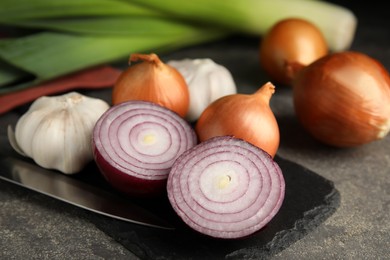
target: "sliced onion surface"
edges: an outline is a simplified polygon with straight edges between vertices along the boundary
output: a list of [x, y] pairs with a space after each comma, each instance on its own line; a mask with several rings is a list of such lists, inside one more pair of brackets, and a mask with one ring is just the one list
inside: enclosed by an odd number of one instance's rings
[[228, 239], [242, 238], [252, 234], [264, 227], [278, 212], [284, 199], [285, 189], [285, 184], [281, 169], [268, 153], [240, 139], [226, 136], [219, 136], [205, 141], [183, 153], [175, 162], [168, 178], [167, 186], [168, 198], [173, 208], [186, 224], [198, 232], [212, 237]]
[[104, 176], [113, 187], [127, 194], [150, 195], [164, 191], [168, 175], [173, 163], [177, 157], [197, 143], [196, 134], [189, 124], [177, 114], [170, 110], [154, 103], [142, 101], [127, 101], [112, 107], [98, 120], [95, 126], [93, 136], [93, 148], [95, 161]]

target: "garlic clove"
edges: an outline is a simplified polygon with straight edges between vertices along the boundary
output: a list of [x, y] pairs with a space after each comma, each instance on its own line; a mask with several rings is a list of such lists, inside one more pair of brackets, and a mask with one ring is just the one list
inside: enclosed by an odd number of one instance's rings
[[11, 125], [8, 125], [7, 132], [7, 136], [11, 146], [17, 153], [23, 156], [27, 156], [26, 155], [23, 151], [19, 146], [16, 140], [15, 134], [13, 130]]
[[187, 59], [189, 58], [181, 60], [172, 60], [167, 62], [167, 64], [177, 69], [183, 76], [188, 86], [190, 94], [190, 101], [189, 110], [186, 116], [187, 121], [196, 121], [205, 108], [212, 102], [223, 96], [237, 93], [237, 88], [232, 75], [229, 70], [225, 67], [216, 63], [211, 58], [195, 59]]
[[9, 133], [9, 140], [13, 148], [17, 151], [31, 158], [39, 165], [45, 168], [58, 170], [66, 174], [73, 174], [78, 172], [84, 168], [86, 164], [93, 160], [91, 141], [93, 128], [96, 122], [100, 117], [110, 106], [103, 100], [82, 95], [76, 92], [71, 92], [58, 96], [46, 96], [39, 98], [33, 102], [29, 109], [18, 121], [15, 128], [15, 133], [12, 134], [12, 127]]

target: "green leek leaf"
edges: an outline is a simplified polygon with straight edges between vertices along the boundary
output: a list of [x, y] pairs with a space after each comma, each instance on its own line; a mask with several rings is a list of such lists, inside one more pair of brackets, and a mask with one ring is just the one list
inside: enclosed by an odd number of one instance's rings
[[7, 24], [11, 26], [16, 26], [25, 28], [29, 28], [76, 33], [85, 35], [126, 36], [130, 36], [134, 37], [139, 35], [144, 36], [149, 35], [153, 37], [156, 37], [160, 35], [164, 36], [184, 34], [188, 32], [189, 25], [168, 19], [159, 17], [138, 16], [140, 17], [119, 16], [115, 17], [87, 17], [83, 18], [61, 19], [29, 20], [16, 20], [8, 21]]
[[28, 87], [32, 85], [92, 66], [116, 61], [120, 59], [127, 59], [131, 53], [136, 52], [159, 51], [161, 52], [174, 49], [185, 46], [211, 40], [225, 36], [225, 33], [203, 30], [192, 28], [185, 33], [178, 35], [152, 36], [154, 35], [131, 37], [100, 37], [73, 35], [49, 32], [45, 32], [12, 40], [6, 40], [0, 41], [0, 58], [12, 65], [29, 73], [35, 75], [36, 79], [28, 84], [24, 83], [18, 86], [13, 86], [9, 88], [0, 88], [0, 93]]
[[101, 16], [112, 16], [125, 15], [138, 16], [146, 15], [148, 16], [159, 15], [159, 12], [151, 9], [140, 6], [136, 4], [128, 3], [118, 0], [0, 0], [0, 21], [7, 21], [24, 19], [38, 19], [47, 18], [70, 17]]
[[18, 69], [1, 60], [0, 61], [0, 90], [2, 86], [7, 86], [14, 83], [19, 81], [29, 76], [29, 75], [21, 70]]

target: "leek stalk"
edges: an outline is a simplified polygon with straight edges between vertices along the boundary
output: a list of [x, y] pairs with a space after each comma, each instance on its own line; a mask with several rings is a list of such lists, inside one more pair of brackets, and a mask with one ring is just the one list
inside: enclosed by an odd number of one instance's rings
[[331, 50], [336, 51], [348, 49], [353, 40], [357, 19], [351, 11], [343, 7], [319, 0], [203, 0], [189, 1], [167, 0], [43, 0], [1, 0], [0, 5], [0, 31], [2, 27], [23, 33], [11, 34], [9, 39], [0, 39], [0, 94], [22, 89], [73, 72], [97, 65], [114, 62], [128, 58], [129, 54], [136, 52], [160, 52], [177, 49], [181, 47], [219, 39], [232, 33], [253, 35], [257, 37], [262, 36], [275, 22], [288, 17], [300, 17], [311, 21], [321, 29]]
[[131, 3], [134, 3], [162, 11], [170, 14], [178, 19], [183, 19], [189, 21], [218, 25], [224, 28], [255, 35], [264, 35], [270, 27], [278, 21], [285, 18], [292, 17], [299, 17], [310, 21], [318, 27], [324, 35], [328, 43], [329, 48], [334, 51], [341, 51], [349, 48], [353, 40], [357, 24], [357, 18], [349, 9], [324, 1], [296, 0], [216, 0], [212, 1], [208, 0], [184, 1], [170, 0], [126, 0]]

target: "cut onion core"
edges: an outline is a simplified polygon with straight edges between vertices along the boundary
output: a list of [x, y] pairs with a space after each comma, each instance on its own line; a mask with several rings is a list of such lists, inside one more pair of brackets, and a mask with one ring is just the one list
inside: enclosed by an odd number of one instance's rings
[[257, 147], [241, 139], [228, 136], [218, 136], [201, 143], [185, 152], [175, 161], [168, 178], [167, 186], [168, 198], [174, 210], [188, 226], [202, 234], [217, 238], [232, 239], [246, 237], [256, 232], [265, 226], [278, 212], [284, 199], [285, 189], [285, 184], [281, 169], [269, 154]]
[[94, 128], [93, 146], [95, 161], [104, 176], [113, 187], [124, 193], [142, 195], [151, 195], [165, 190], [166, 181], [170, 170], [173, 163], [180, 154], [197, 144], [196, 134], [189, 124], [177, 114], [170, 110], [154, 103], [143, 101], [127, 101], [112, 107], [99, 119]]

